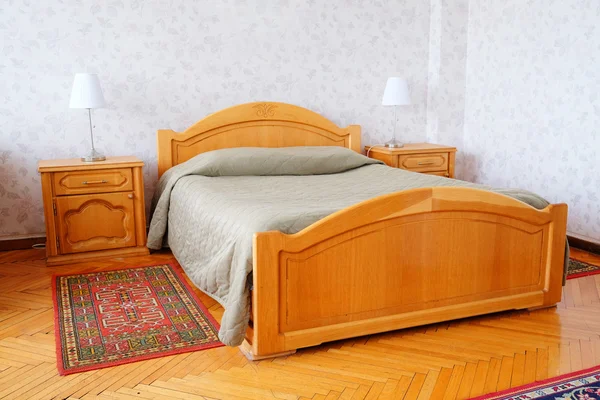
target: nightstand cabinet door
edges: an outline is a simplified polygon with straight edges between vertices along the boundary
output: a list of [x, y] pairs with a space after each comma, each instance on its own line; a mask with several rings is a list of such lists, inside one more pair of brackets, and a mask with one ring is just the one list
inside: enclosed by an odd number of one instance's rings
[[101, 194], [70, 196], [63, 196], [55, 198], [57, 215], [56, 219], [59, 242], [58, 247], [61, 254], [85, 252], [135, 246], [136, 242], [133, 192], [118, 192]]

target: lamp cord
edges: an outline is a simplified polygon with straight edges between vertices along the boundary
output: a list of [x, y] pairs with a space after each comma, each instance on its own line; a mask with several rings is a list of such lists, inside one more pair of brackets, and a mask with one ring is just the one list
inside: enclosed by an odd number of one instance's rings
[[370, 152], [372, 149], [372, 148], [380, 146], [384, 146], [386, 144], [377, 144], [373, 145], [370, 145], [369, 149], [367, 151], [366, 156], [368, 157]]

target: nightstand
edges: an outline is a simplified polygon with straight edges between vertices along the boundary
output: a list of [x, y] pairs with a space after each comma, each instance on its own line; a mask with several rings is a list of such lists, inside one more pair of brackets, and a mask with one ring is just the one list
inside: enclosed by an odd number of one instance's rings
[[380, 160], [389, 166], [416, 172], [447, 177], [454, 178], [456, 148], [448, 146], [426, 143], [410, 143], [401, 148], [387, 148], [383, 146], [365, 146], [365, 152], [368, 152], [369, 157]]
[[143, 177], [142, 172], [143, 162], [135, 157], [107, 157], [106, 161], [88, 163], [75, 159], [52, 160], [40, 161], [38, 167], [41, 177], [47, 239], [46, 240], [47, 265], [51, 266], [85, 261], [98, 258], [146, 255], [150, 252], [146, 247], [146, 226]]

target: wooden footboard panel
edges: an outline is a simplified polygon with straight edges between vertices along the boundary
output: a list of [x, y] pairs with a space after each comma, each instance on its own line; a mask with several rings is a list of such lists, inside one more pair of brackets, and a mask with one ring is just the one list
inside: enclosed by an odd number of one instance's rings
[[263, 357], [339, 339], [499, 311], [552, 305], [560, 301], [561, 295], [566, 229], [567, 205], [560, 204], [537, 210], [515, 199], [491, 192], [465, 188], [425, 188], [385, 195], [337, 212], [294, 235], [286, 235], [279, 232], [261, 232], [254, 236], [253, 328], [247, 338], [254, 356]]

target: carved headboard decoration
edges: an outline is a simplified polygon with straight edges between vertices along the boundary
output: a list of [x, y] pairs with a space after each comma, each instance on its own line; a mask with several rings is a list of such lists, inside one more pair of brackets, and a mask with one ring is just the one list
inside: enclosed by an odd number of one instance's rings
[[256, 102], [234, 106], [211, 114], [181, 133], [170, 130], [159, 130], [157, 135], [158, 147], [158, 171], [159, 177], [168, 169], [201, 153], [224, 148], [243, 147], [277, 147], [300, 146], [335, 146], [346, 147], [358, 152], [361, 152], [360, 133], [360, 126], [354, 124], [342, 129], [321, 115], [304, 108], [284, 103], [270, 102]]

